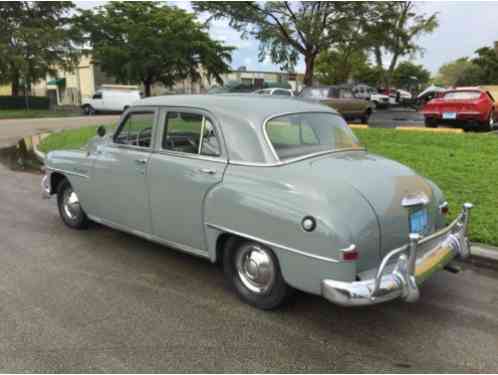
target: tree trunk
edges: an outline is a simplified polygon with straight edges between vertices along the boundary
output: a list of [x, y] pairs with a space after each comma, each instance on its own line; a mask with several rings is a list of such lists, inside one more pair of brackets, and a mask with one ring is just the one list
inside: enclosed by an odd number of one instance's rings
[[315, 59], [316, 57], [316, 53], [305, 54], [305, 73], [303, 83], [305, 86], [309, 86], [311, 87], [313, 83], [314, 67]]
[[11, 95], [14, 96], [18, 96], [19, 94], [19, 74], [17, 71], [13, 71], [12, 75], [11, 76]]
[[149, 81], [144, 81], [143, 84], [144, 84], [145, 92], [145, 97], [150, 97], [151, 95], [151, 89], [152, 83]]

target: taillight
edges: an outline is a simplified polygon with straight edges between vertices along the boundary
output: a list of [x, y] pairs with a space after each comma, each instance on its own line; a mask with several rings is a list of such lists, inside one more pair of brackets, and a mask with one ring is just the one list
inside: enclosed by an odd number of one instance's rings
[[439, 207], [441, 214], [446, 215], [449, 213], [449, 206], [447, 202], [443, 202]]
[[358, 260], [359, 256], [359, 253], [355, 245], [351, 245], [350, 247], [342, 250], [342, 260], [345, 261], [353, 261]]

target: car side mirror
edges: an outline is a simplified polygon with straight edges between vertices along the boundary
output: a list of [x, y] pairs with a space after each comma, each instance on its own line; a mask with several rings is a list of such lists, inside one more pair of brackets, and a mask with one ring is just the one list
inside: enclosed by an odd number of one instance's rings
[[100, 137], [104, 137], [106, 133], [106, 128], [102, 125], [97, 128], [97, 135]]

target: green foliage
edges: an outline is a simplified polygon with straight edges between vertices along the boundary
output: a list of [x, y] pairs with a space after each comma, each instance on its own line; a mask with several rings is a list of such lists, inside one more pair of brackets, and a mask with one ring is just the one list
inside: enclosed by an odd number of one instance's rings
[[315, 77], [320, 83], [334, 85], [344, 83], [350, 78], [356, 81], [358, 81], [359, 76], [370, 68], [370, 65], [365, 51], [354, 46], [345, 46], [334, 49], [322, 51], [318, 56], [316, 62], [316, 73]]
[[472, 63], [480, 68], [480, 84], [498, 84], [498, 53], [496, 50], [489, 47], [482, 47], [475, 51], [478, 57], [472, 59]]
[[483, 76], [483, 72], [480, 66], [470, 61], [466, 56], [441, 66], [435, 79], [435, 84], [448, 87], [465, 86], [471, 86], [486, 83], [487, 79]]
[[399, 64], [394, 71], [392, 75], [392, 82], [395, 87], [400, 88], [411, 89], [416, 88], [420, 89], [428, 85], [431, 76], [430, 72], [421, 65], [415, 64], [409, 61], [404, 61]]
[[12, 83], [12, 95], [17, 96], [20, 85], [27, 86], [29, 92], [32, 83], [46, 77], [47, 73], [54, 73], [56, 65], [70, 70], [78, 60], [78, 53], [71, 41], [78, 38], [71, 26], [71, 21], [68, 15], [73, 6], [72, 2], [64, 1], [60, 2], [0, 2], [0, 81]]
[[93, 48], [92, 54], [93, 58], [103, 71], [117, 78], [120, 82], [143, 83], [146, 91], [146, 96], [150, 96], [150, 88], [153, 83], [160, 82], [167, 86], [172, 86], [177, 80], [189, 77], [195, 80], [200, 78], [202, 69], [209, 79], [213, 78], [221, 83], [221, 74], [229, 70], [232, 48], [210, 38], [206, 26], [197, 22], [194, 16], [181, 9], [154, 2], [111, 2], [94, 10], [81, 11], [77, 21], [79, 27], [86, 35], [86, 40]]
[[26, 107], [26, 100], [30, 101], [28, 107], [32, 109], [49, 109], [49, 97], [36, 97], [28, 96], [30, 97], [18, 96], [0, 96], [0, 110], [22, 109]]
[[321, 51], [335, 47], [337, 43], [342, 42], [356, 36], [355, 29], [358, 25], [359, 16], [365, 7], [363, 2], [279, 2], [275, 1], [263, 2], [193, 2], [194, 9], [200, 12], [209, 12], [214, 19], [228, 19], [230, 26], [241, 32], [243, 37], [252, 36], [260, 41], [259, 50], [259, 58], [261, 62], [268, 55], [274, 63], [282, 65], [282, 69], [288, 70], [296, 64], [299, 56], [303, 56], [306, 67], [304, 82], [307, 86], [312, 84], [315, 59]]

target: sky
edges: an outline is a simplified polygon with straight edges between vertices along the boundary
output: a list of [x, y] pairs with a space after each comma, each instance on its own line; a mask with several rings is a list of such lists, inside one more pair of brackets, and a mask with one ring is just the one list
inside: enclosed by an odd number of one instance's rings
[[[464, 1], [444, 1], [424, 2], [420, 1], [417, 5], [420, 11], [430, 14], [438, 12], [439, 26], [434, 33], [420, 37], [418, 43], [424, 50], [423, 55], [417, 55], [412, 61], [422, 65], [435, 74], [439, 68], [443, 64], [464, 56], [472, 56], [475, 50], [484, 46], [493, 46], [494, 41], [498, 41], [498, 1], [491, 2], [479, 1], [472, 2]], [[279, 65], [273, 65], [268, 58], [261, 62], [258, 61], [258, 41], [253, 39], [241, 39], [239, 33], [229, 27], [226, 21], [213, 21], [210, 27], [210, 34], [212, 38], [222, 41], [237, 48], [232, 54], [232, 68], [236, 69], [241, 66], [245, 66], [250, 70], [280, 71]], [[87, 9], [106, 3], [103, 1], [75, 1], [78, 7]], [[189, 1], [171, 1], [171, 3], [187, 10], [191, 9]], [[296, 67], [296, 72], [304, 72], [304, 64], [302, 59]]]

